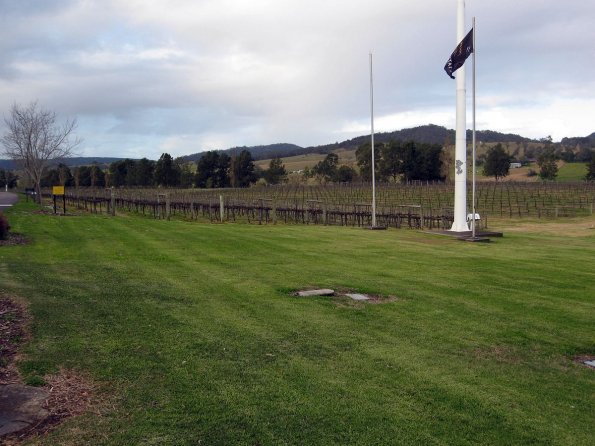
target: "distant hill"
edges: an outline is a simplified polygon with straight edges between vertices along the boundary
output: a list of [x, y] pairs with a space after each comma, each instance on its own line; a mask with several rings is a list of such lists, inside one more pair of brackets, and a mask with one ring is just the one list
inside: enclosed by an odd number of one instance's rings
[[102, 165], [108, 165], [116, 161], [120, 161], [126, 158], [112, 157], [74, 157], [72, 158], [68, 158], [61, 161], [68, 166], [75, 166], [90, 165], [95, 163]]
[[[456, 133], [455, 130], [447, 129], [444, 127], [430, 124], [422, 126], [390, 132], [375, 134], [375, 142], [383, 143], [393, 141], [408, 141], [412, 140], [420, 143], [435, 144], [443, 144], [447, 142], [454, 145]], [[530, 142], [534, 140], [514, 134], [506, 134], [488, 130], [476, 132], [477, 141], [489, 143], [506, 142]], [[339, 143], [322, 146], [312, 147], [312, 152], [326, 153], [339, 148], [350, 149], [354, 149], [370, 141], [370, 135], [361, 136]], [[467, 139], [470, 140], [472, 136], [472, 130], [467, 130]]]
[[577, 146], [580, 146], [584, 148], [590, 148], [595, 147], [595, 132], [590, 135], [585, 137], [581, 137], [563, 138], [560, 143], [564, 146], [573, 148]]
[[[354, 150], [361, 145], [369, 142], [369, 135], [365, 135], [332, 144], [304, 147], [288, 143], [280, 143], [267, 145], [235, 147], [225, 150], [219, 150], [220, 153], [226, 153], [233, 156], [244, 150], [250, 151], [254, 160], [264, 160], [279, 157], [287, 158], [300, 155], [315, 154], [327, 154], [338, 149]], [[437, 144], [455, 144], [455, 131], [438, 125], [430, 124], [391, 132], [381, 132], [375, 134], [375, 141], [383, 143], [393, 140], [407, 141], [411, 140], [422, 143]], [[478, 142], [491, 143], [512, 143], [539, 142], [516, 134], [502, 133], [490, 130], [481, 130], [476, 133]], [[105, 166], [115, 161], [119, 161], [125, 159], [114, 157], [74, 157], [62, 161], [69, 166], [89, 165], [95, 163]], [[595, 147], [595, 132], [586, 137], [563, 138], [561, 144], [568, 147]], [[196, 162], [203, 156], [204, 152], [200, 152], [180, 157], [177, 159], [184, 162]], [[12, 161], [0, 159], [0, 168], [9, 169], [15, 168]], [[471, 141], [472, 131], [467, 130], [467, 140]]]
[[[245, 147], [236, 147], [218, 152], [234, 155], [243, 150], [249, 150], [255, 160], [269, 159], [275, 157], [288, 157], [313, 153], [326, 154], [340, 148], [352, 150], [369, 141], [369, 135], [365, 135], [332, 144], [306, 147], [302, 147], [292, 144], [284, 143], [268, 145]], [[379, 133], [375, 134], [375, 141], [382, 143], [394, 140], [408, 141], [413, 140], [420, 143], [443, 144], [448, 140], [452, 145], [455, 140], [455, 131], [431, 124], [392, 132]], [[529, 142], [533, 140], [514, 134], [505, 134], [493, 131], [477, 131], [477, 141], [488, 142]], [[200, 159], [204, 152], [200, 152], [179, 158], [183, 161], [196, 161]], [[471, 139], [471, 131], [468, 131], [468, 139]]]
[[[63, 159], [55, 163], [61, 162], [65, 164], [70, 167], [73, 167], [85, 165], [90, 165], [95, 163], [104, 166], [106, 166], [115, 161], [123, 160], [125, 158], [109, 157], [73, 157]], [[0, 159], [0, 168], [5, 169], [14, 169], [15, 166], [12, 160]]]
[[[253, 146], [247, 147], [249, 146], [236, 147], [225, 150], [218, 150], [218, 152], [227, 154], [231, 156], [239, 154], [243, 150], [249, 150], [254, 160], [259, 160], [272, 158], [276, 156], [281, 156], [285, 157], [298, 155], [310, 152], [304, 152], [304, 148], [293, 144], [285, 143], [277, 143], [277, 144]], [[200, 152], [180, 157], [178, 159], [184, 162], [197, 161], [203, 156], [204, 152]]]

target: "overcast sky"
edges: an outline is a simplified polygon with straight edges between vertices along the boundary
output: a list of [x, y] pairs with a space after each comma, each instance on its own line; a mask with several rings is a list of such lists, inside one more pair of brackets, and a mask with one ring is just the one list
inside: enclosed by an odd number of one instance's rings
[[[456, 44], [456, 0], [0, 0], [0, 113], [6, 117], [11, 104], [38, 101], [43, 107], [55, 110], [62, 118], [77, 117], [79, 124], [78, 133], [84, 140], [79, 155], [158, 158], [163, 151], [178, 156], [206, 150], [284, 142], [307, 146], [339, 141], [369, 132], [369, 51], [374, 53], [375, 125], [377, 131], [390, 131], [431, 123], [455, 128], [455, 84], [442, 69]], [[551, 135], [556, 141], [565, 136], [585, 136], [595, 131], [595, 3], [591, 0], [466, 0], [467, 30], [474, 15], [477, 19], [477, 128], [516, 133], [535, 138]], [[466, 63], [469, 105], [471, 96], [470, 63]]]

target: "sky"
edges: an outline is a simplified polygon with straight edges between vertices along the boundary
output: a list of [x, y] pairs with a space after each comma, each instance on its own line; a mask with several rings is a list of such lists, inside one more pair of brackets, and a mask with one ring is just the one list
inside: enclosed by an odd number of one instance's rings
[[[370, 132], [369, 53], [373, 52], [375, 131], [392, 131], [430, 123], [455, 128], [455, 82], [442, 70], [456, 44], [456, 0], [0, 0], [0, 112], [5, 118], [13, 104], [27, 105], [36, 100], [41, 107], [55, 111], [61, 120], [77, 118], [77, 135], [83, 139], [78, 156], [106, 156], [157, 159], [164, 151], [175, 157], [208, 150], [286, 142], [306, 147], [337, 142]], [[595, 2], [588, 0], [466, 0], [466, 30], [476, 16], [476, 129], [513, 133], [532, 138], [586, 136], [595, 131]], [[471, 125], [471, 60], [466, 63], [469, 129]]]

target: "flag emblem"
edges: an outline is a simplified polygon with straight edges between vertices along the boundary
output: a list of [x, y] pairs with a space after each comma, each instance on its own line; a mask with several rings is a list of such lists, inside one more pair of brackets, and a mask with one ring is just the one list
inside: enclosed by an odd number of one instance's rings
[[472, 28], [465, 37], [457, 46], [451, 55], [444, 68], [447, 74], [453, 79], [456, 79], [452, 74], [464, 65], [464, 63], [470, 54], [474, 52], [473, 41], [473, 30]]

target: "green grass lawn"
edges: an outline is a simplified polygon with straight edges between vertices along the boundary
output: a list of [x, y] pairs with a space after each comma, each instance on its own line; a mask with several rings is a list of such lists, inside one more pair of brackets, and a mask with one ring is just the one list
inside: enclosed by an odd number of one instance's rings
[[[409, 445], [416, 444], [591, 445], [595, 434], [595, 371], [572, 362], [575, 355], [595, 354], [595, 230], [571, 237], [513, 232], [491, 244], [472, 244], [406, 230], [370, 231], [345, 227], [206, 224], [127, 217], [82, 216], [58, 217], [34, 213], [31, 205], [21, 204], [7, 213], [14, 230], [26, 234], [32, 242], [28, 246], [0, 247], [0, 290], [28, 300], [33, 318], [33, 335], [20, 366], [26, 380], [34, 380], [61, 367], [81, 371], [96, 380], [104, 404], [100, 414], [72, 418], [35, 444], [128, 445]], [[363, 304], [341, 299], [292, 297], [289, 292], [305, 286], [343, 288], [399, 298], [385, 304]]]
[[587, 163], [566, 163], [559, 168], [557, 179], [559, 181], [583, 181], [587, 173]]

